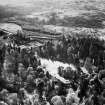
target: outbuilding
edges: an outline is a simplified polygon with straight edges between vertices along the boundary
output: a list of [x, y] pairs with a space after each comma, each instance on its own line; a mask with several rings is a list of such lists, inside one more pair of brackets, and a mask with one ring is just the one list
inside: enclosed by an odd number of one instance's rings
[[10, 35], [14, 35], [18, 33], [18, 32], [23, 33], [22, 28], [22, 27], [16, 24], [12, 23], [0, 23], [0, 33], [1, 35], [0, 36], [7, 34]]

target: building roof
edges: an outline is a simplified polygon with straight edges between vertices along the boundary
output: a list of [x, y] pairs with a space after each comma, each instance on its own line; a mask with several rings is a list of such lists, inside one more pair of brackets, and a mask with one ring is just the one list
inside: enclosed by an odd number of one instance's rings
[[13, 23], [0, 23], [0, 30], [2, 30], [8, 33], [17, 34], [18, 30], [20, 32], [22, 32], [22, 30], [21, 26], [18, 25]]

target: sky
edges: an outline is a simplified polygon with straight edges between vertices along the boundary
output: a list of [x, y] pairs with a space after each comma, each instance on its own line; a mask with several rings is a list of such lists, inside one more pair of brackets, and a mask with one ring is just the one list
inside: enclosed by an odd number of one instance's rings
[[38, 1], [36, 0], [0, 0], [0, 4], [3, 5], [8, 5], [21, 6], [30, 6], [34, 1]]
[[[52, 1], [53, 2], [54, 1], [55, 2], [55, 1], [66, 1], [66, 0], [0, 0], [0, 3], [1, 5], [16, 5], [16, 6], [29, 6], [32, 5], [34, 2], [40, 2], [40, 1]], [[69, 1], [75, 1], [75, 0], [69, 0]], [[68, 1], [68, 0], [67, 1]]]

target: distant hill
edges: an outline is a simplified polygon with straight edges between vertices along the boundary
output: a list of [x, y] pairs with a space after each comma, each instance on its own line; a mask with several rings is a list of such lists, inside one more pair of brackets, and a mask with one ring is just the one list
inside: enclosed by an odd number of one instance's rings
[[[18, 0], [16, 3], [15, 1], [17, 0], [11, 0], [13, 1], [9, 3], [7, 1], [5, 6], [0, 6], [0, 20], [11, 17], [19, 17], [23, 16], [24, 18], [22, 19], [27, 19], [23, 22], [26, 22], [28, 17], [28, 21], [29, 19], [30, 16], [30, 20], [32, 19], [33, 20], [29, 22], [33, 23], [35, 21], [32, 21], [37, 18], [36, 17], [43, 19], [42, 20], [47, 18], [49, 22], [47, 24], [59, 25], [63, 26], [74, 27], [79, 27], [96, 28], [104, 28], [105, 26], [104, 26], [105, 24], [103, 24], [105, 20], [105, 10], [104, 6], [105, 4], [105, 0], [25, 0]], [[51, 21], [53, 22], [49, 21], [51, 17], [51, 14], [55, 12], [55, 14], [56, 12], [61, 21], [58, 21], [54, 20], [57, 22]], [[3, 4], [5, 4], [4, 2]], [[20, 19], [21, 21], [21, 18]]]

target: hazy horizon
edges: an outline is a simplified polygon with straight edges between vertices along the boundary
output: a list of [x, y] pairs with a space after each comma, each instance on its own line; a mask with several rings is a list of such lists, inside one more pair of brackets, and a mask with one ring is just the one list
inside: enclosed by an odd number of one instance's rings
[[[59, 16], [63, 17], [64, 16], [75, 17], [77, 21], [78, 19], [79, 21], [79, 17], [81, 17], [80, 20], [89, 20], [93, 18], [95, 19], [93, 20], [104, 21], [105, 21], [105, 0], [0, 0], [0, 5], [1, 17], [2, 19], [6, 17], [7, 18], [17, 16], [20, 14], [24, 17], [26, 18], [29, 17], [33, 18], [37, 16], [38, 17], [43, 19], [43, 18], [47, 19], [52, 12], [56, 12]], [[9, 15], [8, 13], [9, 10]], [[14, 15], [11, 15], [12, 14]]]

